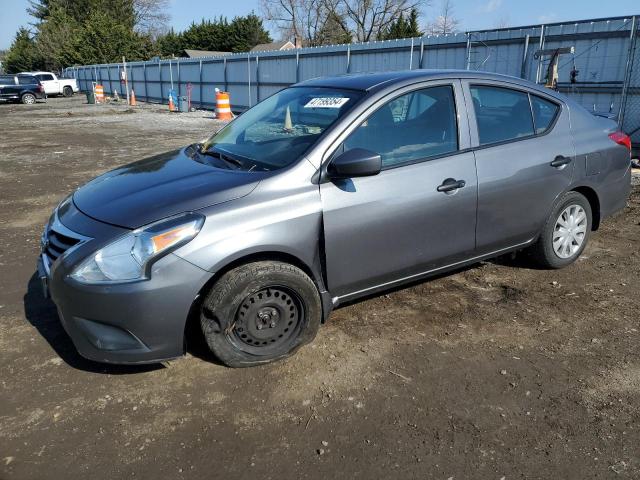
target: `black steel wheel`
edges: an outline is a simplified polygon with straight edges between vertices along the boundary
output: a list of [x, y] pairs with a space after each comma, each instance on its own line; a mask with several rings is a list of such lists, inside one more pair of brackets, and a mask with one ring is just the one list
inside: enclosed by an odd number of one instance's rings
[[269, 362], [289, 356], [301, 346], [309, 342], [315, 337], [321, 321], [322, 311], [319, 293], [313, 281], [300, 269], [290, 264], [272, 261], [263, 261], [243, 265], [224, 274], [213, 286], [203, 302], [200, 321], [203, 333], [210, 350], [226, 365], [234, 367], [245, 367]]
[[305, 314], [303, 304], [296, 293], [287, 287], [279, 286], [269, 286], [251, 294], [243, 300], [236, 314], [232, 329], [229, 333], [230, 339], [240, 349], [252, 354], [263, 355], [267, 352], [280, 350], [295, 339]]
[[63, 96], [66, 97], [70, 97], [73, 95], [73, 91], [72, 87], [68, 86], [65, 86], [63, 89]]

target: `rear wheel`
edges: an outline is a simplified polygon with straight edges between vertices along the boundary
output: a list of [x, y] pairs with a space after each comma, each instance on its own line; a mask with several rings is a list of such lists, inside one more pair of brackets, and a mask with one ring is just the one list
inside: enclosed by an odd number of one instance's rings
[[26, 93], [22, 95], [21, 100], [22, 103], [27, 105], [31, 105], [36, 103], [36, 98], [33, 94], [29, 93]]
[[66, 85], [63, 89], [63, 96], [66, 97], [71, 97], [73, 94], [73, 90], [71, 87], [67, 86]]
[[212, 288], [203, 303], [200, 320], [202, 330], [210, 350], [225, 364], [232, 367], [245, 367], [269, 362], [290, 356], [301, 346], [313, 340], [319, 327], [321, 319], [321, 302], [316, 286], [302, 270], [290, 264], [272, 261], [261, 261], [240, 266], [224, 274]]
[[562, 268], [574, 262], [582, 253], [588, 241], [592, 226], [592, 211], [588, 200], [580, 193], [571, 191], [561, 197], [545, 225], [538, 241], [531, 249], [533, 259], [542, 266], [548, 268]]

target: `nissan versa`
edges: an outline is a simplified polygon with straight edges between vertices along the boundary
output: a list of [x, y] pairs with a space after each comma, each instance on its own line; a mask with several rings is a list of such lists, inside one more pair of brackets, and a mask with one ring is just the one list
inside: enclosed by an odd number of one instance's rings
[[602, 220], [625, 206], [630, 190], [630, 140], [610, 120], [593, 115], [566, 97], [519, 79], [479, 72], [421, 70], [312, 79], [280, 91], [247, 111], [206, 141], [107, 172], [77, 190], [55, 209], [44, 231], [38, 269], [45, 288], [57, 306], [60, 319], [79, 352], [91, 360], [118, 363], [156, 362], [184, 354], [187, 318], [197, 318], [209, 348], [225, 364], [236, 367], [255, 365], [286, 357], [313, 339], [320, 325], [337, 305], [398, 285], [512, 251], [527, 249], [533, 259], [546, 268], [561, 268], [575, 261]]

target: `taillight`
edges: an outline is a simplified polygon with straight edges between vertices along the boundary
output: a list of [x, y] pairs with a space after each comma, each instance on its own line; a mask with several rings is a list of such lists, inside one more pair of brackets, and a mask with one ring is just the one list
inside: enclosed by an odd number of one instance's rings
[[631, 150], [631, 138], [623, 132], [619, 131], [616, 131], [616, 132], [609, 134], [609, 138], [616, 143], [620, 145], [625, 146], [630, 152]]
[[42, 84], [40, 82], [38, 85], [38, 90], [39, 92], [43, 92], [44, 90], [44, 88]]

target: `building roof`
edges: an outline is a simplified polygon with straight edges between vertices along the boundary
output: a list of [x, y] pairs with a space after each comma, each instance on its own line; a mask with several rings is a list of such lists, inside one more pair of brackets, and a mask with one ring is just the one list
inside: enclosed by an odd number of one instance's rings
[[202, 50], [186, 49], [184, 51], [186, 56], [189, 58], [212, 57], [229, 55], [233, 52], [219, 51], [208, 51]]
[[278, 42], [274, 42], [270, 43], [258, 44], [249, 51], [255, 52], [256, 51], [277, 51], [295, 49], [295, 45], [290, 41], [282, 41]]

